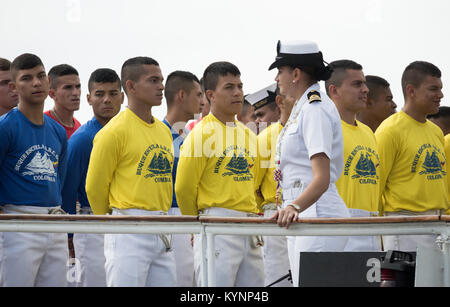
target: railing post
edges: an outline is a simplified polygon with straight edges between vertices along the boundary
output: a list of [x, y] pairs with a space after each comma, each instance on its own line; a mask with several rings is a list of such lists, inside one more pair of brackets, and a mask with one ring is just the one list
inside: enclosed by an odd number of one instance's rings
[[206, 234], [207, 238], [207, 254], [208, 262], [207, 260], [208, 274], [208, 287], [215, 287], [216, 285], [216, 279], [215, 258], [215, 234], [209, 233]]
[[208, 285], [208, 269], [207, 265], [208, 261], [207, 257], [207, 244], [206, 229], [205, 231], [206, 226], [202, 225], [201, 230], [200, 236], [201, 250], [201, 287], [207, 287]]

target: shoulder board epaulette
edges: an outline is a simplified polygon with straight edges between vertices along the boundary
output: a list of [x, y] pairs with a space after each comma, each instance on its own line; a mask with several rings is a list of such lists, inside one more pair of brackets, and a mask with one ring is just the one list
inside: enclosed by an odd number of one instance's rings
[[314, 90], [310, 91], [307, 95], [307, 96], [309, 103], [316, 102], [316, 101], [319, 102], [321, 101], [320, 93], [317, 91]]

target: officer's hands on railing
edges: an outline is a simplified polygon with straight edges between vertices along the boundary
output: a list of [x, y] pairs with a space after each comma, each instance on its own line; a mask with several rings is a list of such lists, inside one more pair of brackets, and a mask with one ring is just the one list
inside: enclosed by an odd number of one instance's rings
[[269, 219], [274, 220], [276, 220], [278, 225], [281, 227], [286, 227], [286, 229], [288, 229], [290, 224], [294, 221], [297, 221], [299, 213], [298, 213], [297, 209], [290, 205], [286, 206], [288, 207], [279, 210]]

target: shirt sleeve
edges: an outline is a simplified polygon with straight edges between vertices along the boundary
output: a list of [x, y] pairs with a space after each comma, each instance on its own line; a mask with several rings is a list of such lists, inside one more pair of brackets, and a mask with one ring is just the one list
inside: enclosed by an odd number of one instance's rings
[[109, 203], [109, 191], [111, 182], [118, 163], [120, 151], [118, 138], [113, 131], [104, 130], [106, 131], [100, 131], [95, 137], [93, 143], [93, 147], [89, 163], [86, 179], [86, 193], [93, 212], [98, 215], [106, 214], [110, 212]]
[[309, 158], [318, 153], [324, 153], [331, 159], [333, 136], [332, 122], [324, 109], [320, 106], [320, 102], [316, 102], [308, 105], [302, 119], [302, 127], [304, 143], [307, 149]]
[[[195, 150], [194, 146], [195, 144], [194, 139], [195, 135], [191, 132], [187, 137], [182, 146], [180, 152], [180, 156], [178, 164], [175, 185], [175, 191], [176, 197], [180, 210], [183, 215], [198, 215], [198, 204], [197, 206], [198, 190], [199, 185], [206, 163], [206, 158], [201, 150], [199, 157], [194, 154], [199, 152]], [[197, 133], [197, 137], [202, 136]], [[203, 145], [201, 143], [197, 145]]]
[[[397, 144], [392, 134], [385, 130], [377, 130], [375, 133], [377, 145], [380, 161], [380, 195], [383, 196], [387, 180], [388, 179], [393, 166], [395, 162], [396, 153], [397, 149]], [[379, 206], [380, 213], [383, 212], [384, 205], [381, 202]], [[382, 201], [383, 197], [380, 197], [380, 201]]]
[[85, 144], [90, 140], [86, 140], [80, 136], [76, 135], [70, 138], [68, 142], [68, 155], [67, 164], [70, 165], [70, 175], [65, 178], [62, 193], [63, 204], [62, 209], [70, 214], [76, 214], [76, 204], [78, 191], [82, 192], [85, 188], [85, 178], [87, 171], [91, 146]]

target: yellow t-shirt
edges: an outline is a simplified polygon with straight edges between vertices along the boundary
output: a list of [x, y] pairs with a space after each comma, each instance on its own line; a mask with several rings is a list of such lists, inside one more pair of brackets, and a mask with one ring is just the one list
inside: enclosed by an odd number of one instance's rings
[[112, 208], [125, 209], [135, 208], [153, 211], [168, 211], [171, 207], [173, 191], [172, 181], [173, 153], [172, 136], [170, 131], [166, 125], [155, 118], [152, 124], [146, 123], [130, 110], [126, 109], [115, 117], [95, 135], [86, 181], [86, 192], [94, 214], [103, 214], [110, 212]]
[[[259, 205], [260, 209], [266, 204], [276, 202], [276, 190], [277, 184], [273, 177], [273, 173], [275, 168], [275, 159], [277, 138], [283, 127], [280, 123], [273, 123], [261, 132], [258, 136], [258, 153], [260, 161], [259, 166], [260, 168], [258, 172], [260, 177], [258, 181], [262, 184], [258, 187], [263, 197], [258, 205]], [[281, 202], [280, 198], [278, 202]]]
[[356, 126], [351, 125], [341, 120], [343, 133], [344, 147], [344, 168], [342, 173], [336, 184], [338, 191], [348, 208], [363, 210], [374, 213], [379, 211], [379, 207], [380, 192], [379, 188], [380, 180], [380, 160], [375, 135], [369, 127], [358, 121]]
[[433, 210], [447, 209], [447, 197], [448, 189], [447, 185], [446, 160], [444, 149], [444, 137], [442, 131], [439, 127], [427, 120], [425, 123], [418, 122], [404, 112], [401, 111], [384, 120], [375, 133], [377, 141], [381, 164], [381, 184], [380, 189], [384, 197], [383, 209], [387, 212], [392, 212], [403, 210], [418, 212]]
[[[450, 163], [448, 163], [446, 164], [447, 168], [447, 179], [448, 185], [447, 183], [448, 191], [448, 202], [449, 200], [448, 207], [449, 209], [447, 210], [445, 214], [449, 215], [450, 213], [450, 177], [448, 174], [450, 170]], [[444, 139], [445, 143], [445, 153], [447, 158], [449, 158], [450, 156], [450, 134], [447, 134]]]
[[234, 126], [226, 126], [216, 118], [213, 114], [209, 114], [199, 123], [194, 127], [185, 140], [181, 148], [175, 184], [175, 191], [180, 211], [185, 215], [197, 215], [199, 210], [212, 207], [218, 207], [252, 213], [258, 213], [255, 197], [255, 183], [257, 176], [257, 137], [252, 131], [236, 120]]

